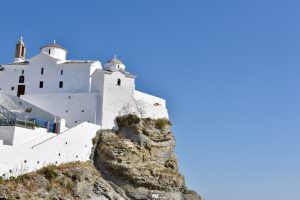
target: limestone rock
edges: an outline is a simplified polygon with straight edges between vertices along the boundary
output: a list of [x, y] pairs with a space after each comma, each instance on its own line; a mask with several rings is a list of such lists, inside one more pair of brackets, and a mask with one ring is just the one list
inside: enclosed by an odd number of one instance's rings
[[124, 190], [131, 199], [153, 199], [157, 196], [162, 199], [164, 198], [177, 200], [190, 199], [196, 199], [185, 187], [184, 177], [179, 173], [177, 161], [174, 151], [176, 144], [175, 139], [171, 131], [171, 122], [166, 119], [161, 119], [155, 120], [147, 118], [141, 119], [133, 115], [129, 115], [117, 118], [118, 131], [105, 130], [98, 133], [94, 156], [94, 165], [102, 172], [106, 179], [113, 182]]

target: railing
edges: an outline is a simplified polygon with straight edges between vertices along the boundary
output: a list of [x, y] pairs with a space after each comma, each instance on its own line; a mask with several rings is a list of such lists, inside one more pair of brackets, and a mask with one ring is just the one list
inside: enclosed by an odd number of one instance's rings
[[25, 120], [17, 119], [16, 120], [12, 119], [0, 119], [0, 126], [17, 126], [27, 128], [34, 129], [36, 127], [34, 123], [35, 122]]
[[46, 120], [34, 119], [29, 120], [17, 119], [0, 119], [0, 126], [16, 126], [25, 128], [34, 129], [37, 127], [44, 128], [46, 128], [48, 132], [57, 133], [59, 133], [59, 123], [44, 121]]
[[4, 116], [4, 118], [8, 119], [12, 119], [10, 120], [14, 119], [14, 120], [18, 117], [16, 115], [6, 108], [4, 106], [0, 105], [0, 114]]
[[36, 127], [46, 128], [48, 132], [57, 133], [59, 133], [60, 132], [59, 127], [59, 123], [55, 122], [51, 122], [46, 120], [36, 118], [28, 119], [30, 120], [20, 118], [12, 112], [6, 108], [4, 106], [0, 105], [0, 126], [16, 126], [33, 129]]
[[16, 121], [11, 119], [0, 119], [0, 126], [14, 126], [16, 123]]
[[46, 128], [49, 131], [47, 132], [58, 133], [60, 132], [59, 127], [59, 123], [57, 122], [52, 122], [36, 118], [32, 118], [34, 119], [29, 120], [34, 123], [36, 127]]

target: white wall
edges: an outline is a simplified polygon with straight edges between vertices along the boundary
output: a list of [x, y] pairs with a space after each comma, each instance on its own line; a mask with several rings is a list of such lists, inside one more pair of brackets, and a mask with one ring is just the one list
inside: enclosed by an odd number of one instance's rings
[[[107, 74], [104, 74], [104, 80], [102, 106], [102, 121], [101, 126], [104, 128], [116, 128], [115, 119], [120, 113], [124, 106], [125, 106], [131, 102], [133, 98], [132, 98], [134, 87], [135, 89], [134, 82], [134, 78], [130, 78], [125, 76], [125, 75], [118, 71]], [[121, 84], [119, 87], [117, 84], [118, 79], [121, 79]], [[127, 110], [123, 112], [131, 112]]]
[[[165, 106], [166, 105], [165, 100], [160, 98], [143, 93], [135, 90], [134, 78], [131, 78], [118, 71], [115, 71], [110, 74], [108, 73], [104, 75], [104, 80], [102, 114], [102, 121], [101, 126], [104, 128], [116, 128], [115, 118], [118, 116], [124, 115], [132, 113], [136, 114], [141, 117], [148, 117], [156, 119], [159, 118], [168, 118], [168, 112]], [[117, 79], [121, 79], [121, 84], [119, 87], [117, 84]]]
[[154, 104], [153, 105], [158, 103], [159, 104], [164, 107], [166, 107], [166, 101], [164, 99], [151, 95], [135, 90], [134, 94], [134, 98], [138, 100], [141, 100], [150, 104]]
[[0, 140], [2, 140], [4, 145], [13, 145], [13, 142], [15, 130], [15, 126], [0, 126]]
[[48, 134], [47, 131], [47, 129], [41, 128], [30, 129], [13, 126], [0, 126], [0, 139], [3, 140], [3, 144], [6, 145], [11, 145], [16, 146], [14, 145], [19, 145], [25, 142], [33, 139], [39, 137], [44, 134]]
[[[0, 90], [15, 95], [17, 95], [17, 86], [19, 75], [21, 75], [22, 68], [24, 68], [23, 66], [19, 68], [9, 65], [2, 65], [5, 67], [3, 71], [0, 71]], [[14, 90], [10, 89], [14, 86]]]
[[76, 161], [88, 161], [90, 158], [92, 147], [93, 146], [92, 141], [100, 127], [100, 126], [88, 123], [83, 123], [61, 134], [52, 136], [47, 135], [26, 142], [20, 145], [14, 146], [10, 146], [0, 145], [0, 156], [1, 160], [0, 165], [0, 175], [5, 174], [5, 177], [15, 176], [37, 170], [48, 164], [59, 164]]
[[[66, 50], [60, 48], [50, 47], [45, 47], [41, 49], [41, 51], [57, 59], [64, 60], [66, 60], [66, 54], [67, 54]], [[50, 50], [50, 54], [49, 54], [49, 50]]]
[[[85, 62], [69, 62], [65, 63], [57, 60], [44, 53], [41, 53], [34, 57], [29, 60], [29, 64], [23, 65], [22, 64], [16, 65], [4, 65], [4, 71], [0, 71], [0, 88], [5, 91], [9, 92], [12, 94], [17, 95], [17, 89], [18, 85], [25, 85], [25, 94], [41, 94], [54, 93], [85, 92], [89, 92], [90, 86], [90, 67], [93, 63], [89, 62], [83, 63]], [[25, 83], [19, 83], [19, 78], [22, 74], [22, 70], [24, 70]], [[63, 80], [63, 88], [59, 88], [59, 82]], [[43, 81], [43, 88], [39, 88], [40, 81]], [[41, 69], [44, 68], [44, 72], [45, 73], [41, 74]], [[15, 90], [10, 90], [13, 86]], [[63, 70], [63, 74], [61, 74], [61, 70]]]
[[91, 77], [92, 77], [91, 84], [91, 92], [96, 93], [101, 93], [102, 95], [103, 87], [104, 75], [102, 70], [100, 69], [98, 69], [94, 71]]
[[43, 128], [27, 129], [28, 128], [15, 127], [14, 137], [13, 141], [13, 145], [19, 145], [26, 142], [41, 136], [41, 135], [46, 134], [51, 134], [47, 132], [47, 129]]
[[100, 124], [100, 118], [99, 93], [63, 93], [61, 94], [41, 94], [25, 95], [21, 98], [41, 108], [65, 119], [67, 127], [71, 127], [75, 126], [80, 123], [85, 122], [89, 122], [97, 124]]

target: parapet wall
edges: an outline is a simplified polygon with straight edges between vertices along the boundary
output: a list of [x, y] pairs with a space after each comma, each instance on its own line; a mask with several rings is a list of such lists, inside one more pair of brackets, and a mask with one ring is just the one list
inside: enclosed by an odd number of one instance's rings
[[141, 100], [149, 104], [158, 104], [164, 107], [166, 107], [166, 101], [164, 99], [151, 95], [135, 90], [134, 94], [134, 98], [138, 100]]
[[83, 122], [89, 122], [97, 124], [100, 124], [100, 120], [99, 117], [100, 113], [99, 108], [100, 110], [99, 99], [99, 94], [95, 93], [57, 93], [53, 94], [37, 94], [27, 95], [21, 96], [21, 98], [35, 105], [52, 113], [65, 119], [66, 121], [66, 126], [70, 128], [75, 126]]
[[85, 122], [58, 135], [54, 134], [40, 134], [40, 136], [15, 146], [0, 145], [0, 156], [1, 160], [0, 165], [0, 176], [7, 178], [20, 175], [26, 173], [37, 170], [49, 164], [59, 164], [76, 161], [89, 161], [92, 149], [92, 139], [95, 137], [96, 133], [100, 128], [100, 126]]

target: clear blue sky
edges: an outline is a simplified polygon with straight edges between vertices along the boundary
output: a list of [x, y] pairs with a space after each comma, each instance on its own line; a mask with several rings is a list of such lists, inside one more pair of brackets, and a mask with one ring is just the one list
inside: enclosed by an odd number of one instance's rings
[[103, 62], [111, 58], [117, 49], [120, 58], [125, 62], [129, 71], [138, 76], [137, 89], [166, 98], [177, 141], [177, 152], [181, 170], [185, 176], [187, 185], [201, 194], [208, 200], [265, 200], [300, 199], [300, 25], [300, 1], [288, 0], [205, 0], [176, 1], [172, 0], [113, 0], [107, 1], [101, 0], [69, 1], [55, 0], [43, 1], [33, 0], [19, 1], [12, 0], [1, 2], [0, 23], [0, 63], [6, 63], [13, 60], [15, 44], [21, 34], [25, 39], [29, 58], [39, 52], [39, 47], [55, 40], [68, 49], [70, 59], [99, 59]]

